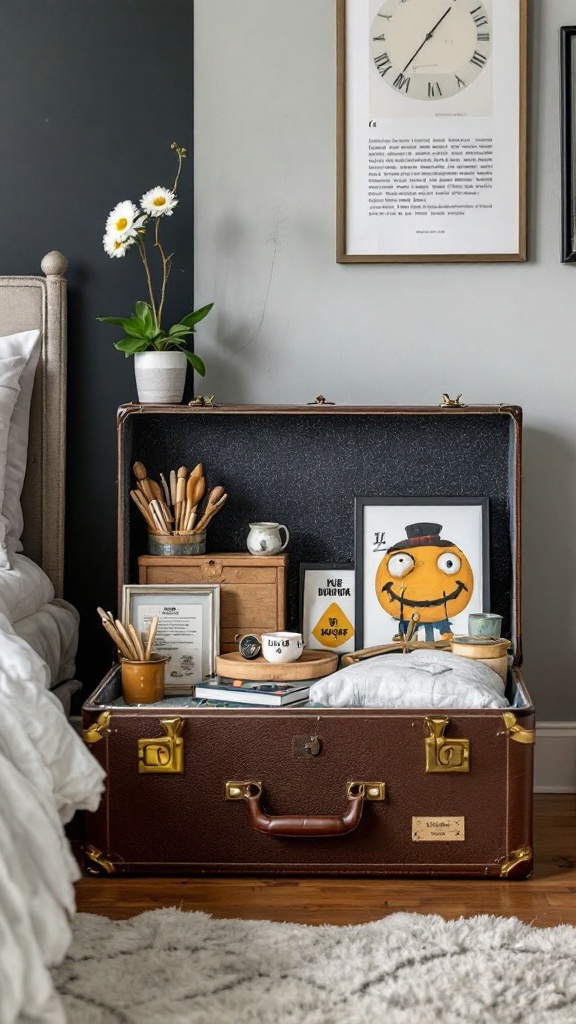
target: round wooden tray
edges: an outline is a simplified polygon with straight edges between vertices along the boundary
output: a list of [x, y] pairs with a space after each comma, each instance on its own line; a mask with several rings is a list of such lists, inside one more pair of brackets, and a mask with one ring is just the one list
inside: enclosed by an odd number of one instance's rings
[[270, 663], [261, 656], [251, 660], [244, 659], [238, 651], [217, 656], [216, 661], [216, 671], [219, 675], [246, 680], [300, 681], [320, 678], [336, 671], [339, 655], [320, 651], [304, 650], [300, 658], [295, 662], [279, 664]]

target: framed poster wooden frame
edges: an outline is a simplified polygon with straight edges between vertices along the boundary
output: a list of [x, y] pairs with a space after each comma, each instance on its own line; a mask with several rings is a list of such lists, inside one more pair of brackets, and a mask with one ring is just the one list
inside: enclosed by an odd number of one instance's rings
[[[433, 11], [429, 0], [337, 0], [337, 261], [341, 263], [525, 261], [526, 257], [526, 102], [527, 0], [432, 0]], [[415, 56], [430, 53], [429, 63]]]
[[576, 262], [576, 84], [576, 26], [566, 26], [561, 28], [561, 52], [560, 56], [561, 76], [561, 137], [562, 181], [562, 262]]

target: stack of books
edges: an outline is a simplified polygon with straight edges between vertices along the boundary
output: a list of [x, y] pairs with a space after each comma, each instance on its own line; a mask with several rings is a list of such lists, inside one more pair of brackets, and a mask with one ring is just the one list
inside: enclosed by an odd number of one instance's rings
[[195, 686], [195, 699], [226, 704], [248, 704], [263, 707], [273, 707], [306, 702], [309, 694], [310, 683], [240, 680], [221, 676], [217, 676], [212, 680]]

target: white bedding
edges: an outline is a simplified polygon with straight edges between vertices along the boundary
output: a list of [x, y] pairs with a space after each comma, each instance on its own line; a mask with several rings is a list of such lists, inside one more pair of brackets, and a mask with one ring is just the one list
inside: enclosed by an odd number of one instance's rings
[[12, 557], [12, 569], [0, 568], [0, 613], [4, 614], [11, 624], [40, 610], [43, 606], [54, 599], [54, 588], [49, 578], [39, 566], [24, 555], [16, 554]]
[[73, 678], [76, 666], [75, 661], [78, 639], [79, 614], [73, 606], [61, 599], [55, 599], [37, 611], [14, 622], [13, 627], [16, 633], [30, 644], [33, 649], [47, 664], [49, 671], [49, 688], [52, 689], [60, 683]]
[[[25, 609], [25, 618], [38, 613], [53, 595], [36, 593], [34, 599], [16, 579], [12, 592], [5, 589], [5, 576], [15, 576], [13, 571], [5, 572], [0, 583], [0, 795], [0, 1023], [8, 1024], [31, 1019], [37, 1024], [64, 1024], [65, 1017], [52, 987], [48, 966], [58, 962], [64, 955], [71, 937], [69, 921], [74, 911], [74, 882], [81, 874], [68, 845], [63, 826], [78, 809], [96, 810], [103, 790], [103, 772], [68, 721], [59, 700], [49, 692], [50, 667], [14, 629], [4, 609]], [[31, 602], [41, 600], [39, 608], [26, 612]], [[23, 576], [36, 575], [28, 563]], [[43, 609], [42, 616], [52, 614]]]

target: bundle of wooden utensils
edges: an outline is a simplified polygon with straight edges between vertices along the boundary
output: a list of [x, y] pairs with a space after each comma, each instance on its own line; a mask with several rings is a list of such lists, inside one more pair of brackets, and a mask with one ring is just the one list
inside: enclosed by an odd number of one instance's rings
[[114, 642], [122, 656], [130, 661], [150, 661], [153, 651], [153, 647], [158, 625], [158, 616], [153, 617], [147, 638], [139, 633], [132, 623], [123, 624], [119, 619], [115, 620], [111, 612], [107, 612], [98, 606], [97, 610], [106, 631]]
[[168, 479], [160, 472], [161, 486], [148, 476], [146, 468], [141, 462], [135, 462], [132, 468], [137, 482], [136, 489], [131, 490], [130, 494], [144, 518], [150, 533], [164, 535], [191, 535], [203, 533], [213, 516], [222, 508], [228, 497], [222, 486], [213, 487], [208, 494], [204, 510], [199, 509], [206, 492], [206, 480], [202, 463], [198, 463], [190, 473], [185, 466], [169, 472]]

